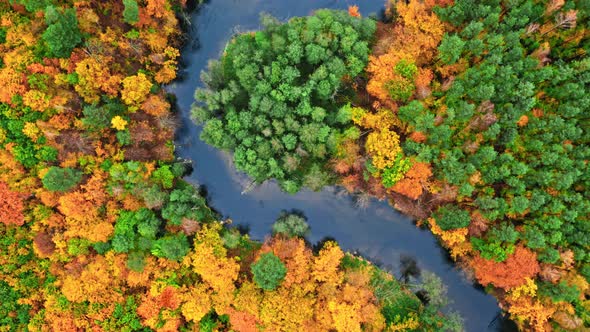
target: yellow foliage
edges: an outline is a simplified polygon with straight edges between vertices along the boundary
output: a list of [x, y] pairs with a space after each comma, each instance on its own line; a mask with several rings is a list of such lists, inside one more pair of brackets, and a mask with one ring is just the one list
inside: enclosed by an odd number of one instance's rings
[[152, 86], [151, 82], [146, 75], [142, 73], [138, 73], [137, 75], [126, 77], [122, 82], [123, 86], [123, 90], [121, 92], [121, 97], [125, 104], [129, 105], [131, 111], [137, 110], [138, 108], [148, 95]]
[[440, 228], [437, 224], [434, 218], [428, 218], [428, 221], [431, 226], [431, 230], [433, 234], [440, 236], [444, 243], [451, 248], [460, 244], [466, 241], [466, 239], [468, 232], [468, 228], [461, 228], [445, 231]]
[[525, 282], [526, 283], [522, 285], [514, 288], [510, 290], [510, 295], [511, 299], [516, 300], [524, 296], [535, 297], [537, 290], [537, 286], [534, 280], [534, 279], [527, 277]]
[[121, 81], [121, 75], [111, 75], [108, 65], [112, 60], [110, 57], [89, 57], [79, 62], [76, 66], [76, 72], [78, 75], [78, 82], [75, 86], [75, 89], [87, 103], [93, 103], [98, 101], [101, 93], [101, 91], [113, 96], [117, 95]]
[[415, 313], [411, 313], [401, 322], [391, 324], [388, 328], [388, 331], [411, 331], [419, 328], [420, 326], [419, 319]]
[[234, 258], [226, 257], [226, 251], [223, 246], [223, 242], [219, 234], [219, 225], [215, 224], [211, 226], [207, 225], [200, 230], [195, 239], [194, 249], [190, 254], [185, 257], [184, 264], [191, 266], [194, 272], [199, 274], [203, 280], [217, 292], [231, 292], [235, 288], [234, 283], [237, 279], [240, 267]]
[[328, 308], [332, 315], [332, 318], [334, 322], [334, 328], [338, 331], [344, 332], [349, 332], [361, 331], [359, 311], [361, 307], [357, 304], [337, 303], [331, 300], [328, 304]]
[[365, 148], [372, 158], [372, 163], [377, 169], [381, 170], [394, 165], [396, 159], [402, 154], [402, 150], [399, 144], [399, 135], [393, 131], [383, 127], [381, 130], [375, 131], [368, 135]]
[[277, 290], [272, 292], [266, 292], [260, 307], [260, 319], [266, 329], [274, 331], [298, 331], [305, 322], [313, 319], [313, 305], [315, 301], [314, 297], [297, 286], [294, 286], [289, 289], [281, 287]]
[[259, 314], [259, 307], [263, 297], [263, 295], [259, 288], [252, 282], [249, 281], [242, 284], [235, 296], [232, 306], [238, 310], [250, 313], [258, 318]]
[[116, 116], [111, 119], [111, 124], [112, 128], [119, 130], [125, 130], [126, 126], [127, 126], [128, 122], [121, 117], [120, 116]]
[[542, 332], [547, 331], [545, 328], [547, 322], [551, 316], [555, 313], [556, 309], [553, 304], [545, 304], [529, 296], [521, 296], [516, 299], [507, 296], [507, 300], [510, 304], [508, 311], [511, 315], [512, 318], [518, 322], [528, 322], [534, 329], [536, 331]]
[[325, 243], [319, 254], [314, 260], [312, 270], [313, 279], [319, 282], [324, 282], [336, 286], [341, 284], [343, 280], [343, 273], [339, 269], [340, 262], [344, 255], [344, 254], [340, 248], [335, 242], [330, 241]]
[[79, 277], [72, 274], [67, 274], [62, 281], [61, 288], [63, 295], [70, 301], [78, 303], [86, 301], [93, 303], [108, 303], [119, 302], [123, 300], [117, 281], [122, 279], [120, 278], [122, 271], [120, 267], [121, 263], [125, 264], [121, 257], [117, 257], [112, 253], [107, 253], [105, 257], [101, 256], [94, 257], [91, 263], [86, 266]]
[[35, 123], [27, 122], [26, 122], [23, 128], [22, 132], [33, 141], [37, 141], [42, 134], [41, 135], [41, 130], [37, 127]]
[[23, 105], [27, 106], [36, 111], [42, 112], [48, 109], [50, 105], [49, 99], [46, 94], [40, 91], [36, 90], [28, 90], [23, 96]]

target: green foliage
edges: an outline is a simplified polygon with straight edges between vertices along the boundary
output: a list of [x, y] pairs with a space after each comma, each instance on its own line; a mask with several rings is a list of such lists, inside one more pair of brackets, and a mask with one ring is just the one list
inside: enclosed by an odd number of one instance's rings
[[142, 332], [147, 332], [152, 330], [143, 326], [141, 323], [141, 319], [137, 314], [137, 304], [135, 296], [129, 296], [125, 299], [125, 303], [116, 303], [112, 314], [105, 320], [99, 322], [99, 323], [103, 330], [108, 331]]
[[275, 255], [271, 252], [262, 254], [258, 260], [253, 264], [251, 266], [251, 270], [253, 275], [253, 279], [257, 286], [265, 290], [274, 290], [281, 284], [285, 277], [287, 270], [283, 262]]
[[182, 234], [169, 235], [159, 239], [155, 242], [152, 251], [151, 249], [152, 254], [158, 257], [163, 257], [172, 260], [180, 260], [187, 254], [190, 249], [190, 245], [186, 235]]
[[220, 61], [210, 63], [208, 72], [202, 74], [202, 78], [208, 89], [196, 91], [196, 99], [206, 104], [194, 108], [193, 115], [196, 121], [205, 123], [201, 137], [207, 143], [225, 150], [233, 151], [235, 164], [238, 169], [244, 171], [259, 183], [271, 178], [277, 179], [284, 190], [293, 193], [305, 185], [316, 191], [332, 181], [323, 168], [326, 162], [335, 151], [337, 138], [351, 126], [350, 117], [344, 121], [337, 115], [345, 89], [341, 81], [344, 76], [354, 77], [361, 73], [368, 60], [369, 42], [375, 29], [375, 23], [371, 20], [352, 17], [343, 11], [317, 10], [313, 16], [291, 19], [288, 23], [280, 24], [270, 17], [264, 17], [265, 29], [252, 34], [240, 34], [228, 44]]
[[426, 327], [425, 330], [436, 329], [443, 331], [455, 331], [457, 332], [464, 331], [463, 324], [463, 320], [457, 312], [447, 312], [443, 317], [439, 314], [449, 304], [449, 300], [447, 296], [447, 288], [439, 277], [428, 271], [422, 274], [421, 283], [415, 287], [416, 290], [424, 292], [426, 295], [426, 305], [419, 315], [421, 324]]
[[[461, 63], [465, 69], [456, 75], [450, 88], [439, 92], [433, 106], [410, 104], [399, 109], [399, 118], [412, 128], [425, 134], [428, 139], [422, 143], [406, 141], [403, 146], [405, 155], [432, 162], [435, 175], [460, 189], [460, 199], [466, 196], [490, 223], [524, 225], [515, 240], [517, 230], [492, 227], [489, 233], [471, 242], [486, 257], [502, 261], [518, 239], [538, 253], [538, 260], [554, 263], [558, 261], [558, 252], [568, 249], [574, 252], [577, 267], [590, 261], [590, 256], [586, 254], [590, 241], [587, 235], [590, 230], [587, 220], [590, 213], [589, 188], [590, 174], [587, 170], [590, 142], [587, 111], [590, 107], [590, 59], [586, 55], [589, 43], [588, 38], [574, 42], [570, 38], [588, 29], [587, 17], [589, 8], [579, 2], [568, 2], [561, 10], [579, 15], [575, 27], [554, 30], [551, 34], [527, 32], [533, 22], [540, 22], [540, 18], [551, 20], [559, 18], [546, 16], [544, 3], [525, 1], [508, 4], [499, 2], [486, 4], [465, 0], [456, 0], [453, 5], [434, 9], [440, 18], [454, 25], [456, 32], [444, 36], [438, 50], [441, 62], [445, 64]], [[549, 47], [548, 62], [540, 63], [539, 51], [546, 42]], [[477, 175], [479, 182], [471, 184], [472, 175]], [[440, 112], [441, 106], [445, 106], [445, 112]]]
[[414, 62], [405, 59], [401, 59], [396, 65], [394, 69], [395, 72], [405, 78], [409, 80], [414, 80], [418, 72], [418, 69]]
[[62, 58], [66, 58], [69, 57], [73, 49], [82, 42], [82, 36], [78, 27], [78, 23], [74, 9], [68, 9], [60, 13], [54, 13], [55, 18], [50, 18], [55, 21], [49, 25], [43, 34], [42, 37], [48, 47], [51, 56]]
[[146, 208], [142, 208], [136, 211], [121, 211], [120, 215], [115, 224], [114, 235], [111, 244], [114, 251], [117, 252], [127, 253], [133, 251], [150, 251], [160, 231], [161, 221], [152, 210]]
[[550, 298], [555, 303], [563, 302], [567, 302], [571, 303], [577, 301], [580, 295], [579, 289], [574, 285], [569, 285], [564, 281], [562, 281], [558, 284], [553, 284], [549, 282], [538, 282], [538, 292], [544, 296]]
[[410, 169], [411, 165], [410, 159], [402, 157], [403, 156], [398, 156], [395, 160], [393, 165], [384, 169], [381, 177], [382, 183], [386, 188], [390, 188], [394, 186], [397, 182], [403, 178], [406, 172]]
[[401, 284], [396, 280], [386, 274], [385, 272], [374, 269], [370, 283], [375, 295], [382, 306], [381, 311], [388, 325], [393, 323], [397, 323], [411, 317], [410, 315], [419, 312], [421, 307], [421, 302], [417, 297], [401, 288]]
[[64, 168], [52, 166], [47, 172], [43, 178], [42, 181], [44, 188], [51, 191], [66, 192], [70, 190], [76, 186], [80, 182], [82, 178], [82, 172], [79, 170], [71, 168]]
[[115, 116], [124, 114], [125, 110], [125, 106], [118, 101], [104, 98], [102, 105], [88, 105], [83, 108], [83, 113], [84, 117], [81, 120], [86, 129], [91, 132], [99, 131], [111, 127], [111, 119]]
[[233, 228], [229, 229], [224, 229], [223, 233], [222, 234], [222, 239], [225, 247], [232, 249], [236, 249], [241, 243], [242, 237], [239, 231], [240, 230], [234, 229], [236, 228]]
[[293, 214], [283, 213], [275, 222], [272, 227], [274, 234], [281, 234], [285, 235], [289, 237], [304, 237], [309, 231], [309, 226], [305, 219], [297, 214]]
[[40, 10], [44, 9], [48, 6], [52, 5], [54, 1], [52, 0], [16, 0], [16, 3], [23, 5], [28, 12], [34, 13]]
[[8, 283], [3, 280], [0, 280], [0, 325], [4, 327], [8, 331], [20, 331], [23, 326], [26, 326], [30, 319], [29, 314], [30, 306], [28, 305], [19, 304], [18, 301], [21, 297], [21, 294], [12, 288]]
[[73, 255], [71, 256], [85, 255], [89, 253], [89, 248], [91, 244], [89, 240], [85, 239], [78, 238], [74, 238], [70, 240], [69, 240], [67, 244], [67, 248], [68, 254]]
[[451, 35], [445, 34], [438, 49], [440, 59], [446, 64], [452, 64], [458, 61], [463, 51], [465, 43], [461, 38], [456, 35]]
[[459, 208], [456, 205], [448, 204], [438, 208], [436, 212], [433, 215], [434, 219], [435, 219], [438, 226], [443, 230], [449, 230], [466, 227], [470, 224], [470, 217], [469, 212]]
[[139, 8], [138, 4], [136, 0], [123, 0], [124, 8], [123, 14], [123, 18], [126, 23], [133, 24], [137, 23], [139, 20]]
[[173, 187], [174, 179], [174, 175], [171, 170], [171, 166], [169, 165], [164, 165], [162, 166], [161, 166], [156, 170], [152, 173], [152, 180], [162, 186], [162, 188], [166, 189], [170, 189]]
[[415, 86], [413, 82], [405, 78], [400, 79], [396, 79], [388, 82], [385, 85], [390, 97], [395, 101], [406, 102], [414, 94]]
[[174, 225], [181, 225], [184, 218], [202, 222], [209, 222], [215, 219], [213, 213], [206, 204], [206, 200], [189, 184], [184, 184], [171, 192], [168, 200], [162, 210], [162, 217], [164, 218]]

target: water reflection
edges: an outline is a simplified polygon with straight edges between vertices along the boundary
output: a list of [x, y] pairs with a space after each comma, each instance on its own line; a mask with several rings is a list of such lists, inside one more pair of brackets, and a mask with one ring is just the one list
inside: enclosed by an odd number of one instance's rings
[[[449, 260], [447, 252], [441, 249], [434, 238], [428, 231], [417, 228], [410, 219], [397, 213], [385, 202], [345, 195], [337, 188], [327, 188], [321, 192], [303, 191], [293, 196], [285, 194], [272, 181], [249, 189], [250, 180], [235, 170], [228, 155], [208, 146], [199, 140], [200, 129], [190, 121], [190, 107], [193, 102], [193, 92], [200, 84], [200, 72], [205, 69], [209, 59], [218, 57], [229, 39], [235, 32], [257, 29], [259, 12], [268, 12], [283, 20], [290, 17], [306, 15], [318, 8], [335, 8], [346, 9], [349, 5], [358, 4], [363, 15], [382, 12], [384, 0], [367, 0], [360, 2], [340, 0], [301, 0], [295, 1], [273, 0], [213, 0], [191, 15], [190, 38], [182, 54], [182, 68], [179, 73], [181, 78], [168, 87], [169, 92], [176, 93], [181, 125], [177, 132], [177, 156], [194, 161], [195, 172], [186, 178], [191, 183], [205, 187], [211, 205], [225, 217], [233, 219], [233, 225], [248, 233], [255, 239], [264, 239], [271, 231], [271, 226], [282, 211], [302, 211], [307, 218], [311, 230], [307, 238], [313, 245], [329, 239], [336, 239], [343, 249], [358, 253], [400, 278], [420, 275], [419, 271], [431, 271], [438, 275], [448, 287], [448, 294], [453, 303], [450, 307], [458, 311], [466, 320], [466, 331], [510, 331], [502, 319], [497, 317], [499, 310], [495, 299], [473, 286]], [[360, 210], [357, 205], [359, 201], [368, 208]]]

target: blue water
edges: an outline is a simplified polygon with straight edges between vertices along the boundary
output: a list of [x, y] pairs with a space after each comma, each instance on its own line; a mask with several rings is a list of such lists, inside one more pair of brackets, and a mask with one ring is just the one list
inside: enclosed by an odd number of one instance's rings
[[461, 271], [451, 263], [445, 250], [438, 245], [437, 241], [428, 231], [417, 228], [411, 220], [397, 212], [386, 203], [373, 200], [365, 210], [357, 208], [352, 197], [335, 188], [328, 188], [321, 192], [304, 191], [294, 195], [284, 194], [274, 183], [268, 182], [246, 193], [241, 194], [250, 182], [245, 175], [236, 172], [231, 162], [231, 157], [199, 141], [200, 128], [190, 121], [190, 109], [195, 89], [201, 86], [200, 72], [206, 68], [208, 60], [219, 57], [225, 45], [234, 34], [259, 28], [258, 19], [261, 12], [267, 12], [281, 20], [307, 15], [320, 8], [346, 9], [349, 5], [358, 4], [362, 14], [379, 16], [383, 8], [384, 0], [364, 0], [356, 2], [343, 0], [213, 0], [204, 4], [190, 16], [189, 39], [182, 53], [182, 64], [177, 81], [166, 88], [170, 92], [176, 94], [181, 123], [177, 132], [176, 151], [178, 157], [192, 160], [195, 171], [186, 179], [192, 183], [206, 188], [211, 206], [236, 225], [247, 227], [252, 238], [262, 240], [270, 233], [272, 223], [283, 210], [298, 210], [306, 216], [311, 227], [311, 232], [307, 238], [312, 244], [328, 237], [336, 239], [343, 249], [359, 253], [400, 278], [403, 271], [400, 267], [402, 259], [415, 261], [419, 269], [433, 272], [439, 276], [448, 287], [448, 295], [452, 302], [450, 308], [457, 311], [464, 317], [466, 331], [504, 331], [513, 330], [512, 323], [498, 316], [500, 312], [496, 300], [464, 277]]

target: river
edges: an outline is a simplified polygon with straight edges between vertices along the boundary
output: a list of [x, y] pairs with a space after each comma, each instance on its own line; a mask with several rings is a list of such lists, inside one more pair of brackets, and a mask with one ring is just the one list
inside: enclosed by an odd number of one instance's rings
[[358, 2], [337, 0], [211, 0], [190, 14], [189, 39], [181, 53], [182, 63], [178, 79], [167, 87], [168, 92], [176, 94], [180, 120], [176, 143], [176, 156], [192, 160], [195, 171], [185, 179], [206, 189], [210, 205], [226, 218], [231, 218], [234, 224], [247, 228], [252, 238], [262, 240], [270, 233], [272, 224], [282, 211], [299, 211], [306, 216], [312, 230], [307, 238], [312, 244], [327, 238], [334, 238], [344, 250], [356, 252], [394, 274], [399, 278], [405, 269], [401, 266], [416, 264], [417, 269], [431, 271], [438, 275], [448, 287], [448, 295], [452, 302], [450, 308], [459, 312], [465, 320], [465, 331], [515, 331], [514, 323], [499, 316], [500, 310], [495, 299], [466, 279], [459, 268], [455, 267], [446, 252], [429, 231], [416, 227], [411, 219], [400, 214], [386, 203], [372, 200], [367, 208], [359, 210], [351, 196], [336, 188], [327, 188], [321, 192], [303, 191], [295, 195], [285, 194], [271, 181], [242, 194], [250, 182], [244, 175], [236, 172], [231, 162], [231, 157], [203, 143], [199, 138], [201, 128], [193, 124], [190, 119], [190, 109], [195, 89], [201, 85], [200, 72], [206, 68], [209, 59], [218, 58], [227, 42], [235, 33], [259, 29], [258, 19], [261, 12], [267, 12], [283, 21], [295, 16], [305, 16], [320, 8], [346, 9], [350, 5], [358, 4], [363, 15], [381, 15], [384, 0], [363, 0]]

